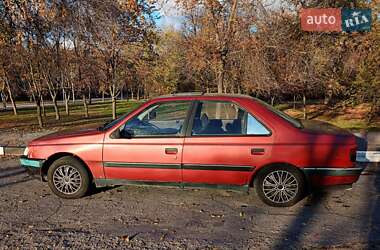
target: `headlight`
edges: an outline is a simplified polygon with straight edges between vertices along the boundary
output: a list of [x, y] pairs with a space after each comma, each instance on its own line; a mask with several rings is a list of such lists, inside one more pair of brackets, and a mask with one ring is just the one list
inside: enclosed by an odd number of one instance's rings
[[29, 149], [30, 148], [26, 147], [23, 153], [24, 156], [28, 156], [29, 150]]

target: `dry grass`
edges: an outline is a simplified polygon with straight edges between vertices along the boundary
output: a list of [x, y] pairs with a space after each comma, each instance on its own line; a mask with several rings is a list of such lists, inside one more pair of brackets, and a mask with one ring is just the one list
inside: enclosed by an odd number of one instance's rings
[[[89, 118], [84, 118], [84, 108], [82, 104], [70, 105], [70, 116], [66, 115], [64, 107], [60, 107], [61, 120], [55, 120], [55, 113], [53, 107], [46, 107], [46, 114], [43, 118], [45, 127], [50, 128], [72, 126], [77, 126], [87, 124], [101, 124], [112, 119], [111, 102], [99, 102], [89, 105]], [[17, 117], [13, 115], [12, 111], [4, 111], [0, 112], [0, 129], [37, 129], [38, 125], [35, 108], [23, 108], [18, 111]], [[129, 112], [141, 104], [141, 102], [133, 101], [117, 101], [117, 116]]]
[[[370, 109], [370, 104], [361, 104], [354, 107], [340, 107], [342, 106], [331, 107], [321, 104], [313, 104], [311, 105], [307, 105], [308, 118], [327, 122], [339, 127], [354, 130], [359, 130], [363, 129], [370, 130], [374, 130], [380, 129], [380, 117], [376, 117], [371, 123], [367, 123], [367, 115]], [[303, 113], [302, 108], [292, 109], [293, 108], [282, 107], [281, 109], [291, 116], [298, 118], [303, 118]]]

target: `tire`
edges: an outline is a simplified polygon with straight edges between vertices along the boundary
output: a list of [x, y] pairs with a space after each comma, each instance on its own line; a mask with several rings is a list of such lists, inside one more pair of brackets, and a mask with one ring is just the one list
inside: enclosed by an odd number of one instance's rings
[[88, 191], [90, 186], [90, 179], [89, 174], [87, 170], [80, 161], [73, 157], [69, 156], [65, 156], [54, 161], [49, 168], [47, 174], [48, 180], [48, 184], [52, 192], [58, 196], [62, 198], [69, 199], [74, 199], [83, 197]]
[[[287, 207], [292, 206], [302, 199], [305, 193], [305, 181], [303, 176], [296, 168], [288, 166], [282, 165], [270, 167], [264, 169], [259, 172], [255, 179], [254, 187], [257, 195], [259, 196], [262, 201], [268, 205], [276, 207]], [[285, 185], [283, 185], [285, 181]]]

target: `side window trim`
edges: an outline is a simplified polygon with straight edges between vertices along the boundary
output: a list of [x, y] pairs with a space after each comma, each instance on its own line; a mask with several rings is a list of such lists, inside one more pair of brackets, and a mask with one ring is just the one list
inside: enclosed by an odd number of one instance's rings
[[[191, 115], [189, 118], [190, 119], [188, 122], [185, 137], [268, 137], [272, 136], [272, 130], [267, 126], [259, 119], [256, 116], [249, 112], [247, 110], [237, 103], [233, 101], [229, 101], [209, 100], [196, 100], [195, 99]], [[264, 128], [268, 130], [269, 134], [256, 134], [258, 135], [252, 134], [231, 134], [209, 135], [193, 135], [192, 132], [196, 112], [201, 102], [214, 102], [231, 103], [235, 105], [242, 110], [248, 115], [249, 114], [259, 122]], [[246, 125], [244, 126], [247, 126], [248, 121], [246, 121]], [[248, 116], [246, 119], [248, 120]]]
[[184, 102], [188, 102], [189, 104], [188, 111], [187, 109], [186, 115], [183, 126], [180, 132], [180, 134], [176, 135], [166, 135], [168, 136], [162, 135], [141, 136], [133, 137], [130, 138], [132, 139], [140, 139], [153, 138], [151, 139], [160, 138], [180, 138], [185, 137], [186, 132], [187, 130], [190, 117], [191, 116], [195, 101], [191, 100], [177, 100], [175, 101], [164, 101], [152, 103], [152, 104], [148, 106], [140, 112], [136, 114], [123, 123], [122, 125], [118, 126], [110, 136], [110, 139], [126, 139], [124, 138], [113, 138], [112, 135], [122, 127], [129, 121], [137, 117], [141, 114], [147, 110], [148, 110], [154, 106], [169, 103]]
[[192, 137], [192, 131], [194, 123], [194, 119], [196, 114], [196, 112], [200, 104], [200, 101], [198, 100], [194, 100], [192, 106], [190, 116], [189, 114], [187, 122], [186, 124], [185, 137]]

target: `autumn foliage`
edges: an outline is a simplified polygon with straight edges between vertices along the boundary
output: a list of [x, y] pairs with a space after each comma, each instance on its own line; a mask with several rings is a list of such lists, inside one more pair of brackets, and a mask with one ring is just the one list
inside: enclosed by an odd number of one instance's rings
[[[212, 0], [174, 0], [174, 7], [183, 21], [181, 30], [157, 26], [158, 11], [162, 5], [168, 4], [166, 0], [158, 1], [149, 0], [143, 1], [84, 0], [80, 1], [2, 0], [0, 4], [0, 91], [3, 102], [10, 101], [13, 105], [14, 114], [17, 115], [17, 100], [31, 97], [36, 105], [39, 124], [43, 125], [44, 101], [53, 101], [57, 121], [61, 116], [57, 101], [64, 100], [66, 114], [70, 115], [70, 103], [82, 98], [86, 117], [92, 96], [110, 97], [115, 119], [117, 98], [149, 98], [156, 95], [176, 92], [193, 91], [228, 93], [245, 93], [274, 102], [293, 100], [322, 99], [327, 104], [341, 102], [345, 104], [369, 102], [372, 108], [368, 120], [378, 115], [380, 103], [380, 61], [380, 29], [377, 17], [379, 1], [307, 1], [289, 0], [273, 5], [265, 5], [265, 1], [233, 0], [224, 1]], [[372, 8], [373, 16], [372, 31], [363, 33], [317, 33], [305, 32], [300, 29], [299, 10], [308, 7], [361, 7]]]

